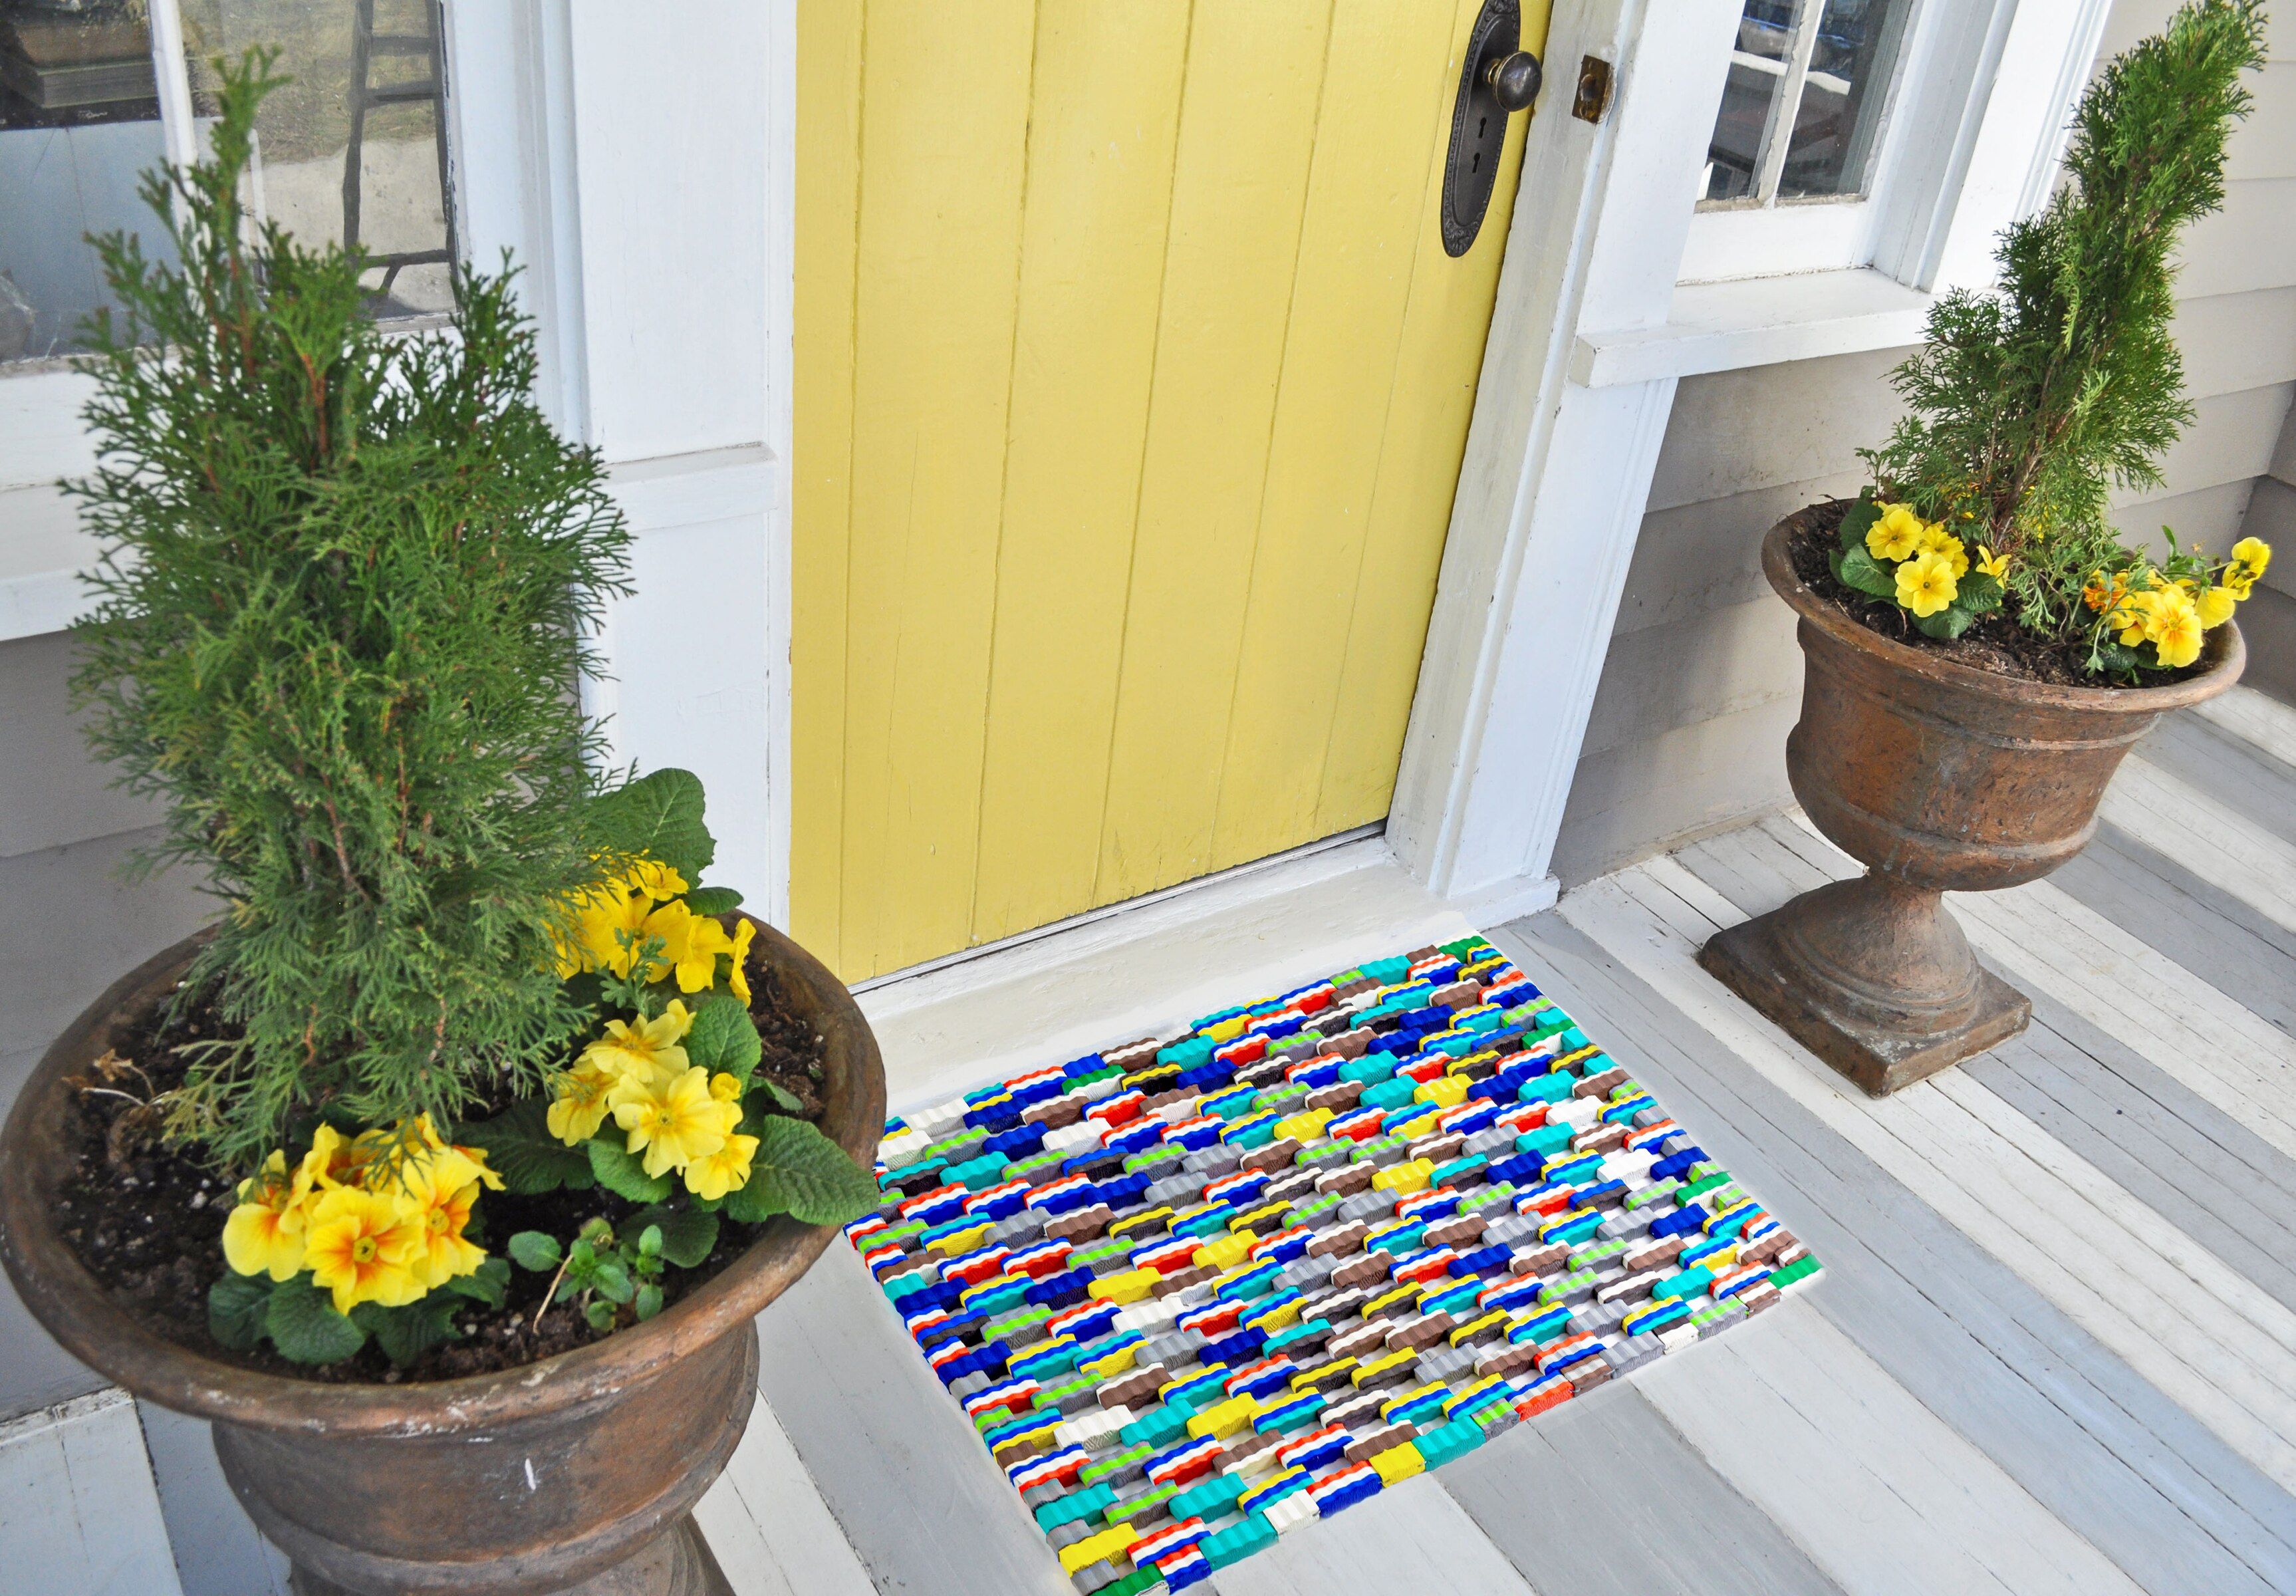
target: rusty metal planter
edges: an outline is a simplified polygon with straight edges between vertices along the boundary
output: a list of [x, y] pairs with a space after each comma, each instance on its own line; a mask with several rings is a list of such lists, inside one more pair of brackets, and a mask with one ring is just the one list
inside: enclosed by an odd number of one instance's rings
[[[305, 1592], [581, 1593], [585, 1596], [700, 1596], [728, 1591], [689, 1516], [740, 1440], [756, 1396], [758, 1342], [752, 1320], [816, 1261], [833, 1230], [780, 1219], [726, 1270], [652, 1320], [576, 1350], [500, 1373], [422, 1385], [324, 1384], [256, 1372], [210, 1358], [154, 1334], [114, 1305], [53, 1228], [53, 1200], [70, 1169], [60, 1132], [67, 1076], [80, 1072], [174, 988], [197, 939], [165, 951], [113, 985], [47, 1050], [0, 1136], [0, 1255], [29, 1308], [70, 1352], [144, 1399], [210, 1421], [226, 1476], [261, 1531], [291, 1558]], [[823, 1130], [854, 1156], [871, 1159], [883, 1121], [886, 1089], [875, 1039], [845, 987], [805, 950], [761, 924], [756, 935], [791, 1007], [824, 1038]]]
[[2236, 624], [2209, 632], [2200, 674], [2170, 686], [2131, 690], [2058, 687], [1983, 671], [1872, 631], [1810, 590], [1794, 572], [1788, 547], [1814, 509], [1774, 526], [1762, 545], [1764, 572], [1797, 613], [1806, 674], [1801, 716], [1786, 745], [1790, 784], [1812, 824], [1868, 869], [1865, 876], [1821, 887], [1710, 939], [1700, 956], [1707, 969], [1869, 1093], [1882, 1096], [2008, 1039], [2030, 1023], [2030, 1000], [1980, 966], [1940, 893], [2005, 888], [2042, 877], [2078, 853], [2095, 832], [2096, 806], [2124, 755], [2167, 712], [2214, 696], [2238, 680], [2246, 654]]

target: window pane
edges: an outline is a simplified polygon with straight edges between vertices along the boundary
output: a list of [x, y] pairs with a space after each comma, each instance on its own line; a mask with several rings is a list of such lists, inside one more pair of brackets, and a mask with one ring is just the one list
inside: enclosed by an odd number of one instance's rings
[[452, 303], [447, 261], [452, 246], [444, 181], [437, 12], [430, 0], [184, 0], [184, 18], [194, 89], [204, 103], [215, 83], [210, 57], [237, 58], [250, 45], [269, 45], [281, 52], [274, 71], [293, 80], [267, 97], [257, 119], [258, 151], [246, 203], [308, 243], [357, 241], [379, 260], [366, 280], [377, 292], [376, 314], [387, 317], [439, 311]]
[[0, 0], [0, 362], [44, 358], [77, 348], [79, 318], [111, 301], [84, 234], [120, 230], [142, 234], [146, 255], [172, 261], [172, 253], [136, 193], [138, 174], [160, 162], [164, 151], [148, 31], [142, 0], [121, 0], [68, 8], [27, 0]]
[[1764, 128], [1784, 79], [1793, 25], [1793, 0], [1748, 0], [1740, 21], [1724, 95], [1710, 146], [1702, 200], [1713, 202], [1743, 198], [1753, 193]]
[[1778, 190], [1781, 198], [1853, 194], [1864, 188], [1906, 6], [1901, 0], [1825, 0]]

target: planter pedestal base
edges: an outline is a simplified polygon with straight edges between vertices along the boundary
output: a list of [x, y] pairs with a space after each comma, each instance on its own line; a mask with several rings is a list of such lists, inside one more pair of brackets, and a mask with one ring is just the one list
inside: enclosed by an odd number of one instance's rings
[[[546, 1596], [734, 1596], [732, 1588], [690, 1514], [630, 1559], [570, 1587], [550, 1586]], [[298, 1567], [291, 1575], [291, 1587], [297, 1596], [358, 1596], [358, 1592]]]
[[1938, 892], [1913, 886], [1878, 871], [1806, 893], [1778, 909], [1715, 934], [1699, 954], [1702, 966], [1824, 1060], [1874, 1097], [1888, 1094], [2017, 1035], [2030, 1023], [2030, 1000], [1980, 967]]

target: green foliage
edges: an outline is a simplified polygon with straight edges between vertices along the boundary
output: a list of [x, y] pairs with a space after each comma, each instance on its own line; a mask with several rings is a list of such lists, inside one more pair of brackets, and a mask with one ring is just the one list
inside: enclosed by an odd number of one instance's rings
[[647, 1210], [631, 1217], [618, 1232], [602, 1217], [586, 1221], [570, 1246], [562, 1249], [554, 1238], [542, 1232], [521, 1232], [511, 1238], [509, 1248], [522, 1267], [535, 1272], [554, 1271], [550, 1302], [579, 1301], [586, 1321], [600, 1331], [610, 1330], [618, 1323], [619, 1307], [629, 1306], [636, 1320], [648, 1320], [660, 1311], [664, 1298], [659, 1281], [667, 1263], [688, 1268], [706, 1259], [715, 1242], [718, 1222], [714, 1214]]
[[690, 1065], [733, 1074], [746, 1086], [762, 1055], [762, 1042], [746, 1006], [730, 993], [713, 993], [701, 1000], [683, 1044]]
[[402, 1306], [362, 1302], [347, 1317], [335, 1309], [331, 1293], [315, 1284], [308, 1271], [276, 1284], [266, 1278], [227, 1272], [210, 1287], [208, 1307], [209, 1329], [218, 1343], [234, 1351], [251, 1351], [267, 1337], [283, 1358], [302, 1364], [336, 1363], [357, 1353], [372, 1338], [396, 1367], [407, 1367], [435, 1345], [461, 1337], [453, 1318], [467, 1300], [501, 1307], [508, 1289], [509, 1264], [491, 1256], [472, 1273], [449, 1279], [444, 1287]]
[[226, 1272], [210, 1287], [208, 1305], [209, 1330], [218, 1343], [232, 1350], [247, 1351], [255, 1347], [263, 1337], [273, 1289], [268, 1279]]
[[810, 1122], [774, 1115], [751, 1128], [759, 1139], [750, 1182], [727, 1197], [723, 1211], [731, 1218], [754, 1223], [786, 1212], [805, 1224], [845, 1223], [876, 1207], [882, 1198], [874, 1181], [840, 1148]]
[[317, 1287], [304, 1273], [272, 1287], [265, 1311], [264, 1331], [282, 1356], [297, 1363], [317, 1364], [339, 1362], [356, 1353], [366, 1341], [368, 1330], [336, 1310], [329, 1292]]
[[660, 1236], [659, 1254], [668, 1263], [681, 1268], [694, 1268], [705, 1262], [716, 1246], [720, 1222], [717, 1214], [691, 1208], [676, 1209], [657, 1206], [640, 1211], [624, 1222], [623, 1231], [643, 1235], [651, 1228]]
[[370, 1335], [395, 1367], [406, 1368], [433, 1346], [457, 1337], [452, 1319], [460, 1305], [454, 1294], [433, 1291], [408, 1305], [388, 1307], [375, 1302], [357, 1304], [350, 1317], [355, 1325]]
[[606, 849], [630, 856], [644, 855], [669, 865], [693, 884], [714, 860], [714, 842], [704, 823], [704, 793], [699, 778], [687, 770], [665, 768], [652, 772], [599, 798], [591, 807], [589, 819], [595, 841]]
[[[76, 687], [97, 753], [120, 766], [124, 786], [164, 802], [166, 836], [145, 862], [187, 865], [229, 908], [190, 974], [239, 1036], [195, 1058], [170, 1128], [244, 1165], [280, 1142], [291, 1116], [315, 1109], [371, 1125], [427, 1111], [447, 1123], [490, 1082], [536, 1092], [589, 1017], [553, 973], [553, 933], [566, 924], [566, 893], [594, 877], [586, 757], [598, 746], [570, 689], [594, 663], [582, 639], [607, 596], [623, 590], [627, 535], [595, 457], [559, 439], [531, 399], [535, 344], [505, 276], [458, 275], [452, 327], [442, 335], [385, 335], [367, 318], [357, 254], [299, 247], [274, 224], [253, 229], [239, 206], [257, 104], [277, 85], [267, 55], [253, 53], [225, 74], [209, 160], [145, 180], [143, 192], [174, 243], [181, 269], [146, 260], [135, 239], [114, 234], [96, 245], [125, 325], [100, 312], [88, 331], [98, 388], [86, 412], [102, 458], [74, 491], [104, 549]], [[289, 1332], [304, 1353], [320, 1349], [308, 1315]]]
[[500, 1175], [507, 1190], [522, 1195], [534, 1195], [566, 1188], [586, 1189], [595, 1183], [590, 1159], [584, 1148], [566, 1146], [546, 1129], [547, 1104], [539, 1098], [524, 1098], [489, 1120], [463, 1124], [455, 1132], [458, 1143], [480, 1148], [486, 1153], [488, 1166]]
[[585, 1144], [592, 1172], [598, 1185], [632, 1202], [652, 1205], [665, 1200], [675, 1188], [669, 1175], [648, 1176], [639, 1157], [627, 1151], [623, 1138], [611, 1127]]
[[2082, 579], [2117, 542], [2103, 522], [2109, 488], [2158, 486], [2158, 457], [2193, 416], [2169, 323], [2174, 308], [2170, 257], [2182, 227], [2220, 206], [2227, 128], [2251, 103], [2242, 75], [2263, 65], [2266, 15], [2261, 0], [2189, 0], [2161, 35], [2144, 40], [2105, 67], [2083, 95], [2066, 159], [2067, 182], [2044, 212], [2010, 226], [1997, 249], [2001, 284], [1993, 292], [1951, 291], [1931, 311], [1927, 346], [1898, 368], [1891, 380], [1909, 408], [1882, 448], [1866, 455], [1885, 493], [1969, 543], [2017, 556], [2008, 578], [2021, 622], [2068, 639], [2083, 621], [2076, 605]]

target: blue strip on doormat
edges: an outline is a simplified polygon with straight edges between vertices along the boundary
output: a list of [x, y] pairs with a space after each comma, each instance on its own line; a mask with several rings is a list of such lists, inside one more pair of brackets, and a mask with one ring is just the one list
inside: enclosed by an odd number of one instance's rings
[[877, 1166], [887, 1205], [847, 1232], [931, 1367], [974, 1426], [1079, 1591], [1113, 1596], [1186, 1588], [1294, 1530], [1468, 1452], [1500, 1431], [1772, 1305], [1820, 1266], [1649, 1094], [1492, 945], [1476, 937], [1365, 964], [1305, 988], [1206, 1016], [1178, 1036], [1146, 1039], [1028, 1073], [888, 1124]]

